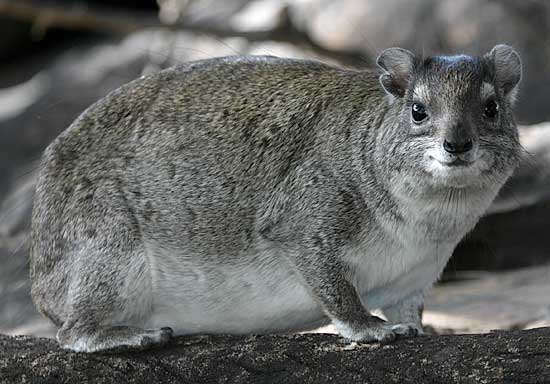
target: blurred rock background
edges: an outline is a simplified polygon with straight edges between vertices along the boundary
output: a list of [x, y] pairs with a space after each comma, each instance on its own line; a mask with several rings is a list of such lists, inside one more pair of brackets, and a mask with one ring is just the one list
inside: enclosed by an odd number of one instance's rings
[[494, 329], [520, 329], [550, 324], [550, 122], [550, 64], [550, 3], [544, 0], [215, 0], [1, 0], [0, 5], [0, 198], [0, 333], [52, 336], [55, 329], [35, 311], [30, 299], [27, 262], [30, 216], [36, 168], [42, 151], [86, 107], [120, 85], [142, 75], [185, 61], [226, 55], [255, 54], [317, 59], [334, 64], [358, 68], [373, 67], [378, 51], [390, 46], [401, 46], [423, 55], [461, 52], [481, 55], [499, 42], [512, 44], [521, 53], [524, 63], [524, 75], [517, 111], [522, 143], [528, 152], [522, 165], [504, 189], [488, 214], [458, 248], [446, 271], [444, 278], [427, 301], [425, 321], [435, 332], [484, 332]]

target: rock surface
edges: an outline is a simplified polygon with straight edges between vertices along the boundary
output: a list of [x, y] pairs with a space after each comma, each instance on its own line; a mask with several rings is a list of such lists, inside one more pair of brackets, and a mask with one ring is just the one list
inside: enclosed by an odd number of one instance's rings
[[550, 328], [540, 328], [535, 330], [472, 335], [429, 336], [400, 341], [384, 346], [376, 344], [347, 344], [335, 335], [317, 334], [286, 336], [201, 336], [177, 338], [166, 348], [140, 352], [93, 354], [74, 353], [61, 350], [53, 340], [24, 337], [0, 336], [0, 383], [187, 383], [352, 383], [550, 383]]
[[451, 331], [455, 333], [480, 333], [498, 329], [527, 329], [533, 327], [550, 326], [550, 264], [528, 268], [505, 272], [492, 273], [488, 272], [463, 273], [458, 275], [459, 280], [441, 284], [434, 288], [426, 300], [423, 321], [424, 325], [430, 326], [440, 332]]

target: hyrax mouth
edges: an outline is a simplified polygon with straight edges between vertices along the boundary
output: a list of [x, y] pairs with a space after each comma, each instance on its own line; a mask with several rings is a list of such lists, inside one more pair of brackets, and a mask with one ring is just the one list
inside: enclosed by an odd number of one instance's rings
[[475, 163], [475, 159], [474, 161], [469, 161], [458, 158], [448, 161], [441, 161], [432, 157], [433, 162], [434, 161], [438, 161], [442, 166], [447, 167], [457, 167], [455, 168], [462, 167], [467, 167], [471, 166]]
[[487, 167], [486, 161], [482, 158], [464, 159], [457, 156], [440, 158], [439, 156], [433, 156], [429, 155], [425, 157], [427, 161], [425, 164], [427, 173], [431, 176], [436, 184], [441, 184], [446, 185], [450, 182], [454, 187], [466, 186], [474, 183]]

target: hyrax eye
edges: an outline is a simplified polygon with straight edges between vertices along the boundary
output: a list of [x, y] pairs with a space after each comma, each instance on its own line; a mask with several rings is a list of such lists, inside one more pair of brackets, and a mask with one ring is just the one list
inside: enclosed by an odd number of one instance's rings
[[490, 100], [485, 103], [483, 110], [483, 113], [486, 118], [493, 119], [497, 116], [498, 112], [498, 105], [495, 100]]
[[420, 103], [412, 103], [411, 113], [413, 120], [415, 123], [419, 123], [423, 121], [427, 118], [427, 114], [426, 109], [424, 105]]

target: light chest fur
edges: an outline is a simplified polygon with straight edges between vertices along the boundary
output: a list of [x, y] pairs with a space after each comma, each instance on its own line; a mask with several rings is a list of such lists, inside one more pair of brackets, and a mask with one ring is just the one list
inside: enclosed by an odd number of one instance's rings
[[402, 189], [393, 189], [399, 218], [386, 212], [377, 216], [377, 225], [364, 233], [361, 241], [350, 247], [343, 257], [350, 265], [353, 272], [351, 278], [365, 305], [369, 308], [382, 308], [393, 305], [409, 296], [426, 290], [438, 279], [458, 243], [475, 225], [494, 197], [496, 190], [456, 190], [439, 194], [431, 192], [428, 196], [419, 195], [412, 198], [404, 193]]

